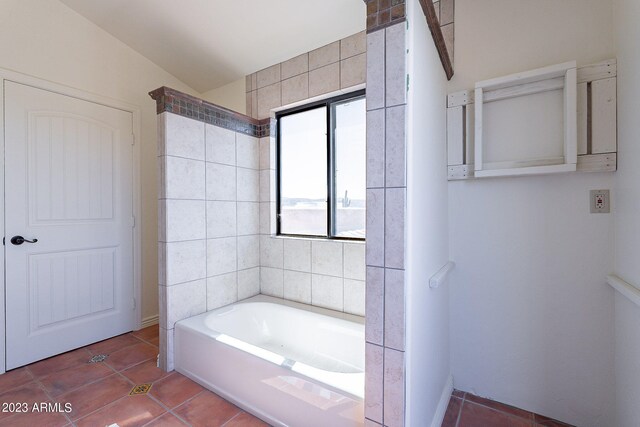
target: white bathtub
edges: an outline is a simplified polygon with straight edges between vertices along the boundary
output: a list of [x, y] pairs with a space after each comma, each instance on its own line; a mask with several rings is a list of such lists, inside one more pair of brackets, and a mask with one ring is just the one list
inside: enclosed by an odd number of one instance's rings
[[181, 321], [176, 324], [174, 349], [176, 370], [273, 425], [297, 427], [364, 426], [364, 323], [362, 318], [260, 295], [255, 297]]

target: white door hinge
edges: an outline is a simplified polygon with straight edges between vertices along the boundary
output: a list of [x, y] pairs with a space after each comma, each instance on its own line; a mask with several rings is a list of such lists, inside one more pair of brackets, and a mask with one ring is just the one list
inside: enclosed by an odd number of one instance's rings
[[130, 223], [132, 228], [134, 228], [136, 224], [136, 220], [134, 215], [133, 217], [132, 215]]
[[136, 300], [134, 297], [132, 300], [132, 309], [135, 310], [136, 308]]
[[134, 145], [135, 143], [135, 134], [132, 134], [131, 137], [131, 145]]

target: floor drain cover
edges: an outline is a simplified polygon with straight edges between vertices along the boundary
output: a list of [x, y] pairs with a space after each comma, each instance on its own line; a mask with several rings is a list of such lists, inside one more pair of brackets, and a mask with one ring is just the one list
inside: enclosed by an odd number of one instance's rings
[[136, 395], [147, 394], [151, 388], [152, 387], [152, 383], [144, 383], [146, 384], [141, 384], [134, 386], [129, 394], [131, 396]]
[[92, 363], [103, 362], [108, 356], [104, 354], [100, 354], [93, 356], [89, 361], [89, 363]]

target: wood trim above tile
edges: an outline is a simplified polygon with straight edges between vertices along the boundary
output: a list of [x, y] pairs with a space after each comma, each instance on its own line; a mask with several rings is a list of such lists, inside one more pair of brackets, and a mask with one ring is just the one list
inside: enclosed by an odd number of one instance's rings
[[157, 105], [157, 114], [164, 112], [169, 112], [237, 132], [260, 138], [269, 135], [270, 131], [270, 118], [258, 120], [237, 112], [222, 107], [171, 88], [164, 86], [153, 91], [149, 92], [150, 97], [156, 101]]
[[[419, 2], [425, 15], [426, 19], [440, 58], [448, 80], [452, 78], [454, 74], [452, 52], [450, 53], [445, 41], [445, 39], [442, 28], [440, 25], [436, 11], [432, 0], [419, 0]], [[451, 49], [453, 51], [453, 34], [452, 36]], [[453, 22], [446, 25], [454, 26]]]

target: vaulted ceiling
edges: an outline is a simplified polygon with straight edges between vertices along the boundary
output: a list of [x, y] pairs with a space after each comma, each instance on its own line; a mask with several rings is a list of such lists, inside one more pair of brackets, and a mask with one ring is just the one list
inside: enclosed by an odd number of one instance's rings
[[65, 4], [199, 92], [204, 92], [222, 86], [258, 70], [365, 29], [365, 3], [361, 0], [178, 0], [60, 0]]

